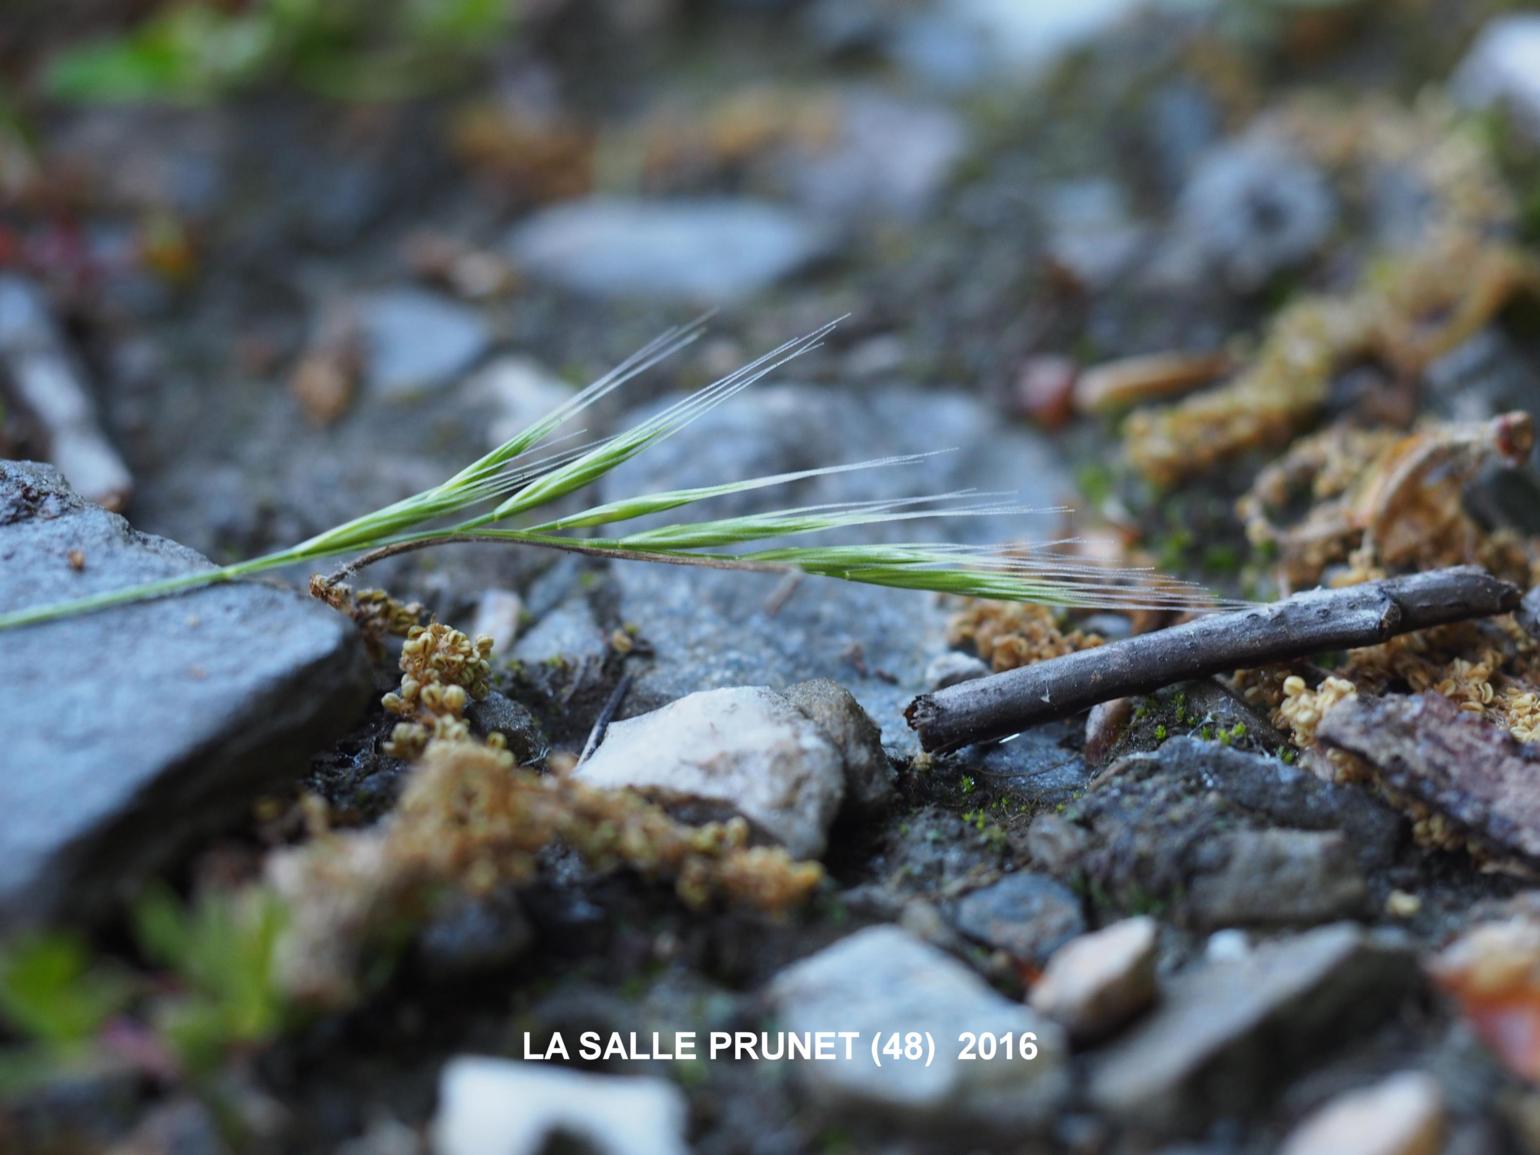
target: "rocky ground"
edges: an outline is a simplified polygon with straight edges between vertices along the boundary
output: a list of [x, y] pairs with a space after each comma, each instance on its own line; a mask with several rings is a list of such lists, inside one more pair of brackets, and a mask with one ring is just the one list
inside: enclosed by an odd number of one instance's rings
[[[0, 634], [0, 889], [1, 1149], [22, 1151], [402, 1153], [540, 1152], [556, 1137], [599, 1152], [1004, 1151], [1199, 1155], [1480, 1155], [1539, 1150], [1540, 814], [1531, 775], [1540, 697], [1531, 612], [1164, 690], [947, 754], [923, 754], [903, 710], [917, 694], [1171, 623], [1170, 614], [1002, 609], [922, 592], [461, 545], [394, 558], [357, 576], [440, 625], [404, 641], [352, 602], [354, 622], [301, 593], [308, 570]], [[1540, 29], [1499, 2], [1169, 4], [845, 1], [615, 4], [533, 3], [515, 36], [405, 101], [367, 102], [280, 79], [186, 103], [68, 101], [36, 91], [39, 62], [75, 36], [36, 8], [0, 41], [28, 129], [0, 116], [0, 613], [282, 548], [436, 482], [529, 423], [663, 330], [715, 305], [709, 336], [595, 407], [587, 436], [620, 430], [792, 336], [849, 313], [826, 344], [601, 480], [599, 500], [940, 448], [919, 470], [799, 481], [785, 505], [872, 500], [899, 492], [1008, 491], [1044, 514], [863, 528], [872, 541], [1078, 538], [1088, 559], [1146, 565], [1246, 599], [1466, 562], [1535, 586], [1537, 483], [1524, 413], [1540, 414], [1536, 261]], [[934, 1033], [943, 1050], [929, 1067], [738, 1060], [509, 1062], [583, 1032], [834, 1031]], [[961, 1031], [1035, 1037], [1032, 1060], [959, 1061]], [[397, 729], [428, 685], [445, 701], [437, 751]], [[109, 4], [78, 5], [81, 28], [120, 17]], [[744, 493], [721, 501], [720, 516], [768, 507]], [[608, 703], [617, 717], [577, 763]]]

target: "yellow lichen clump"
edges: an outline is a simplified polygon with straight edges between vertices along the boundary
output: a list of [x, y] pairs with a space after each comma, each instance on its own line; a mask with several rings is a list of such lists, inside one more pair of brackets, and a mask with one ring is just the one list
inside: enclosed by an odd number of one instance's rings
[[1356, 360], [1377, 359], [1402, 374], [1413, 377], [1429, 362], [1476, 334], [1519, 292], [1540, 294], [1540, 267], [1524, 252], [1482, 237], [1453, 233], [1415, 254], [1388, 260], [1350, 294], [1306, 297], [1276, 315], [1251, 365], [1228, 383], [1164, 409], [1140, 410], [1131, 415], [1125, 428], [1127, 453], [1135, 466], [1156, 484], [1172, 485], [1248, 450], [1288, 442], [1325, 402], [1334, 373]]
[[744, 819], [694, 826], [675, 821], [660, 807], [628, 791], [599, 791], [562, 775], [518, 767], [499, 734], [485, 741], [473, 737], [463, 715], [470, 701], [489, 692], [492, 643], [435, 622], [411, 627], [400, 658], [401, 686], [383, 699], [387, 710], [412, 719], [397, 725], [385, 752], [416, 761], [396, 809], [374, 828], [323, 835], [307, 844], [279, 851], [268, 860], [267, 878], [292, 912], [278, 951], [279, 981], [291, 998], [314, 1005], [343, 1005], [356, 995], [363, 953], [420, 919], [445, 888], [478, 895], [527, 882], [535, 874], [539, 852], [561, 840], [597, 870], [628, 867], [650, 876], [672, 878], [681, 900], [696, 907], [718, 898], [775, 914], [801, 903], [824, 878], [819, 863], [796, 861], [783, 849], [749, 846], [750, 829]]
[[[1498, 460], [1514, 466], [1526, 460], [1534, 444], [1532, 419], [1517, 411], [1485, 422], [1428, 422], [1411, 434], [1336, 425], [1296, 442], [1284, 456], [1263, 470], [1237, 507], [1252, 543], [1277, 549], [1276, 573], [1284, 591], [1316, 585], [1334, 562], [1350, 562], [1330, 583], [1341, 586], [1384, 576], [1391, 571], [1479, 563], [1500, 576], [1528, 585], [1533, 567], [1526, 544], [1510, 531], [1487, 532], [1467, 514], [1462, 498], [1463, 485], [1487, 461]], [[1310, 499], [1309, 510], [1292, 525], [1280, 524], [1282, 513], [1302, 494]]]
[[1103, 640], [1099, 635], [1062, 627], [1051, 609], [1037, 604], [995, 602], [976, 600], [971, 602], [950, 623], [950, 639], [953, 644], [970, 644], [984, 661], [990, 662], [997, 672], [1101, 645]]
[[1274, 317], [1252, 363], [1227, 384], [1167, 408], [1136, 411], [1125, 427], [1129, 459], [1156, 484], [1173, 485], [1250, 449], [1285, 443], [1320, 411], [1334, 373], [1358, 359], [1373, 358], [1408, 378], [1473, 335], [1518, 294], [1540, 294], [1540, 268], [1529, 254], [1496, 238], [1510, 232], [1517, 213], [1482, 140], [1445, 105], [1428, 99], [1408, 111], [1378, 98], [1342, 108], [1304, 97], [1257, 124], [1255, 131], [1277, 135], [1330, 169], [1345, 187], [1361, 186], [1387, 170], [1399, 170], [1428, 193], [1419, 236], [1402, 251], [1373, 265], [1350, 292], [1304, 297]]
[[1351, 682], [1341, 678], [1328, 676], [1316, 689], [1311, 689], [1302, 677], [1292, 674], [1282, 683], [1283, 699], [1277, 710], [1277, 720], [1288, 727], [1295, 743], [1303, 749], [1314, 744], [1317, 724], [1332, 706], [1357, 693], [1357, 687]]
[[[469, 728], [463, 716], [472, 699], [483, 699], [490, 690], [492, 638], [483, 635], [473, 640], [461, 632], [436, 622], [429, 626], [413, 626], [403, 646], [400, 662], [402, 677], [398, 690], [385, 696], [382, 703], [389, 712], [411, 719], [396, 725], [383, 750], [392, 757], [411, 759], [423, 754], [431, 740], [450, 741], [469, 739]], [[494, 734], [489, 741], [501, 748], [502, 736]]]

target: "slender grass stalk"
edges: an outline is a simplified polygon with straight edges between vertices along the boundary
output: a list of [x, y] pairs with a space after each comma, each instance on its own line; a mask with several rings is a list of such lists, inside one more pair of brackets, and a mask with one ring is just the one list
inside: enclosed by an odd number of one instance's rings
[[1004, 495], [967, 490], [928, 496], [806, 506], [733, 517], [673, 523], [609, 537], [579, 537], [573, 532], [620, 524], [723, 497], [856, 470], [920, 466], [937, 452], [903, 455], [621, 498], [531, 525], [511, 524], [590, 485], [798, 356], [818, 347], [836, 321], [771, 351], [633, 427], [588, 444], [558, 450], [557, 431], [605, 396], [701, 337], [705, 319], [667, 331], [536, 422], [436, 486], [327, 530], [296, 545], [239, 563], [0, 615], [0, 630], [31, 625], [262, 574], [280, 568], [363, 554], [331, 577], [333, 581], [385, 557], [456, 542], [498, 542], [627, 560], [751, 571], [796, 571], [860, 583], [1056, 605], [1110, 608], [1212, 609], [1224, 606], [1198, 587], [1143, 571], [1100, 567], [1059, 551], [1068, 541], [1028, 548], [921, 544], [790, 546], [745, 550], [752, 543], [923, 518], [964, 518], [1025, 513]]

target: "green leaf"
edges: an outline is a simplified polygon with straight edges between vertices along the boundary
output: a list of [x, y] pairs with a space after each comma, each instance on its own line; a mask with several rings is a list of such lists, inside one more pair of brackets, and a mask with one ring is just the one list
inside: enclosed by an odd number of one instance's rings
[[112, 1016], [123, 1009], [134, 989], [125, 975], [94, 961], [86, 945], [75, 937], [60, 933], [44, 933], [12, 943], [0, 959], [0, 1014], [16, 1031], [54, 1050], [64, 1050], [88, 1042]]

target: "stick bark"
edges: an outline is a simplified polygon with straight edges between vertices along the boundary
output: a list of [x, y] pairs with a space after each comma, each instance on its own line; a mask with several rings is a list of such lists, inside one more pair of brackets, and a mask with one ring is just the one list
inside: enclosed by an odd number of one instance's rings
[[1338, 589], [1318, 589], [1253, 609], [1204, 617], [1170, 629], [1134, 637], [952, 686], [912, 700], [905, 715], [926, 751], [939, 751], [1008, 736], [1034, 724], [1063, 717], [1115, 698], [1154, 691], [1179, 681], [1301, 658], [1320, 652], [1379, 644], [1394, 636], [1433, 626], [1512, 611], [1520, 602], [1521, 590], [1476, 566], [1460, 566]]

